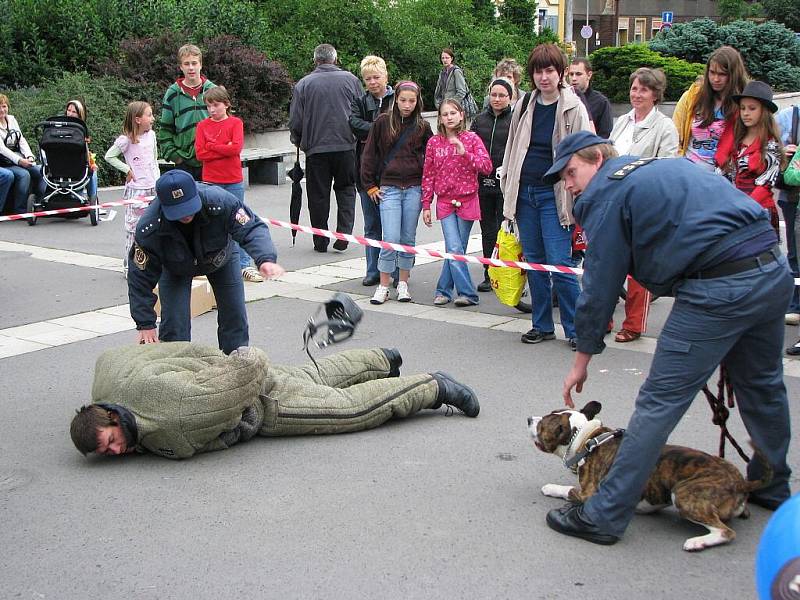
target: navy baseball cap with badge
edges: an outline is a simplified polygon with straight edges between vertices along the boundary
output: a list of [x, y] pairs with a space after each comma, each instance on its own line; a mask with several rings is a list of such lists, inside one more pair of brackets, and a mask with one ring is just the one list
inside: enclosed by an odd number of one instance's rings
[[552, 166], [541, 179], [546, 185], [553, 185], [561, 179], [560, 172], [564, 169], [574, 153], [585, 148], [598, 144], [612, 144], [612, 142], [588, 131], [579, 131], [579, 132], [568, 135], [559, 143], [556, 149], [556, 156]]
[[202, 204], [194, 179], [189, 173], [178, 169], [174, 169], [159, 177], [155, 187], [157, 196], [160, 202], [162, 212], [167, 220], [176, 221], [195, 214], [200, 211]]

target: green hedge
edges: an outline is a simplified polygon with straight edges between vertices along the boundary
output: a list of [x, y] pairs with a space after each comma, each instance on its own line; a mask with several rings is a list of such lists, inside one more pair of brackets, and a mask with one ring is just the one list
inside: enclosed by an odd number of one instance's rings
[[629, 101], [630, 75], [639, 67], [661, 68], [665, 73], [667, 80], [667, 87], [664, 100], [677, 100], [704, 70], [704, 65], [688, 62], [672, 57], [665, 57], [649, 49], [645, 44], [630, 44], [626, 46], [601, 48], [590, 55], [594, 73], [592, 81], [593, 87], [607, 95], [612, 102], [625, 103]]
[[[472, 90], [480, 97], [498, 60], [508, 55], [524, 63], [533, 42], [531, 32], [511, 21], [486, 17], [485, 8], [477, 7], [472, 0], [450, 0], [445, 8], [440, 0], [272, 0], [268, 2], [249, 0], [51, 0], [5, 0], [0, 25], [0, 89], [40, 85], [66, 71], [99, 70], [108, 73], [108, 64], [125, 59], [120, 47], [121, 40], [146, 38], [170, 32], [182, 38], [180, 43], [191, 42], [201, 44], [204, 39], [233, 34], [243, 43], [265, 53], [269, 60], [281, 62], [295, 81], [313, 69], [313, 48], [324, 41], [336, 46], [342, 66], [359, 76], [359, 61], [367, 54], [379, 54], [388, 61], [391, 81], [410, 77], [423, 85], [425, 102], [430, 105], [440, 67], [439, 56], [443, 46], [454, 48]], [[154, 64], [161, 64], [162, 56], [154, 56]]]
[[698, 19], [693, 21], [677, 24], [668, 31], [659, 33], [649, 44], [651, 49], [662, 54], [697, 62], [705, 63], [712, 52], [723, 45], [732, 46], [740, 52], [751, 77], [767, 82], [777, 91], [794, 91], [800, 89], [800, 43], [793, 32], [783, 25], [772, 21], [760, 24], [750, 21], [740, 20], [721, 26], [709, 19]]
[[135, 92], [124, 82], [111, 78], [93, 76], [82, 71], [81, 73], [67, 73], [57, 78], [47, 81], [40, 87], [9, 91], [9, 112], [17, 118], [24, 134], [34, 150], [38, 152], [38, 139], [34, 132], [35, 126], [44, 119], [56, 115], [64, 114], [65, 104], [71, 99], [80, 99], [87, 108], [87, 124], [91, 137], [90, 150], [97, 154], [100, 185], [122, 184], [123, 179], [122, 175], [106, 163], [102, 158], [117, 136], [121, 134], [125, 110], [130, 98], [135, 97]]

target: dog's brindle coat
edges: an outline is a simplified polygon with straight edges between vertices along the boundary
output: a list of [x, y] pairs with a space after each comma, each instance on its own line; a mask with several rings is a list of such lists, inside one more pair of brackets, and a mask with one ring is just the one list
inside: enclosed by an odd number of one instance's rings
[[[683, 518], [708, 528], [709, 534], [687, 539], [683, 547], [686, 551], [698, 551], [716, 545], [728, 543], [735, 538], [735, 532], [722, 522], [735, 517], [747, 518], [749, 514], [746, 504], [747, 494], [766, 485], [772, 477], [772, 470], [762, 453], [754, 446], [754, 458], [764, 464], [765, 478], [760, 481], [746, 481], [735, 466], [721, 458], [688, 447], [665, 445], [642, 493], [642, 500], [636, 507], [637, 512], [654, 512], [673, 503]], [[561, 409], [540, 418], [532, 416], [527, 422], [536, 447], [544, 452], [564, 455], [576, 430], [576, 420], [585, 425], [599, 413], [602, 404], [590, 401], [580, 412]], [[563, 498], [573, 502], [583, 503], [594, 494], [613, 462], [622, 439], [617, 438], [597, 447], [578, 470], [579, 487], [548, 484], [541, 489], [544, 495]], [[613, 429], [602, 427], [594, 431], [591, 437]], [[585, 443], [574, 451], [584, 450]]]

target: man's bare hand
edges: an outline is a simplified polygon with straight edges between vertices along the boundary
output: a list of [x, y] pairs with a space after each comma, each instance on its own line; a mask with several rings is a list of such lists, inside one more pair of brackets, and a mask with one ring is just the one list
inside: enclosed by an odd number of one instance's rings
[[265, 279], [274, 279], [279, 277], [285, 274], [285, 269], [276, 263], [266, 262], [259, 265], [259, 271]]
[[588, 376], [587, 371], [588, 364], [591, 359], [591, 355], [578, 351], [572, 368], [564, 380], [562, 394], [565, 405], [570, 408], [574, 408], [574, 403], [572, 397], [572, 390], [575, 389], [576, 393], [581, 393], [585, 382]]
[[156, 334], [156, 328], [150, 329], [139, 330], [137, 333], [137, 343], [140, 344], [160, 343]]

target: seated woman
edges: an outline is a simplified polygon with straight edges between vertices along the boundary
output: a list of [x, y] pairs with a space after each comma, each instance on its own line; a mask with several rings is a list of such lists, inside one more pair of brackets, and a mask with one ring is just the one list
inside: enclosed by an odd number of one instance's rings
[[45, 185], [42, 178], [40, 167], [35, 164], [35, 159], [28, 143], [22, 133], [16, 118], [9, 114], [9, 101], [6, 95], [0, 93], [0, 167], [7, 169], [13, 173], [14, 178], [13, 197], [15, 213], [26, 213], [28, 196], [32, 191], [40, 199], [44, 193]]
[[[98, 179], [98, 169], [94, 154], [88, 151], [88, 160], [91, 171], [90, 178], [86, 188], [89, 199], [93, 199], [97, 197]], [[88, 127], [87, 120], [87, 112], [84, 104], [78, 100], [71, 100], [66, 104], [65, 111], [66, 116], [78, 118], [82, 120]], [[92, 138], [86, 137], [87, 147]]]

